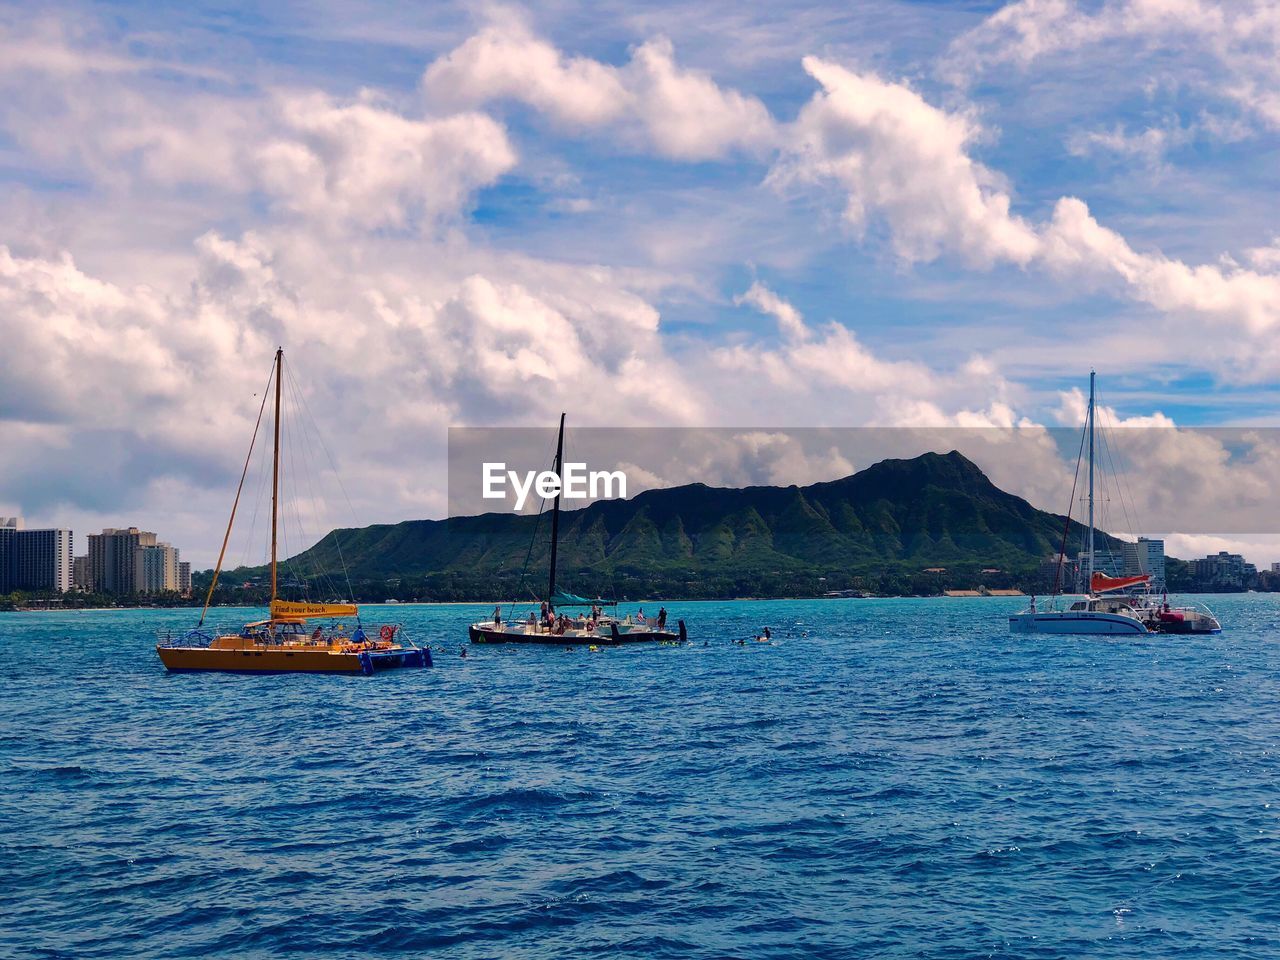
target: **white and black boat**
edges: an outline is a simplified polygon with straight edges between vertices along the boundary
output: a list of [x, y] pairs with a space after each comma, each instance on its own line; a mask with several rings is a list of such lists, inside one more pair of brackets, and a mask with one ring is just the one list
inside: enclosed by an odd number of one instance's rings
[[[561, 494], [558, 490], [552, 501], [549, 577], [545, 599], [525, 616], [501, 618], [501, 607], [495, 608], [495, 618], [469, 625], [469, 639], [474, 644], [518, 643], [569, 646], [618, 645], [643, 642], [678, 643], [687, 639], [685, 622], [680, 620], [675, 631], [667, 628], [665, 609], [656, 618], [645, 618], [642, 612], [621, 617], [617, 616], [615, 601], [583, 598], [557, 588], [557, 569]], [[561, 415], [553, 471], [562, 477], [565, 417]], [[570, 617], [564, 612], [567, 607], [590, 610]], [[613, 613], [606, 613], [606, 608], [613, 608]]]
[[[1095, 373], [1091, 371], [1089, 400], [1085, 425], [1088, 463], [1086, 554], [1084, 575], [1088, 593], [1069, 600], [1060, 596], [1057, 582], [1045, 608], [1039, 610], [1034, 596], [1029, 609], [1009, 617], [1009, 629], [1014, 633], [1097, 635], [1137, 635], [1155, 633], [1195, 634], [1220, 632], [1222, 626], [1210, 611], [1193, 604], [1171, 606], [1166, 593], [1158, 602], [1149, 592], [1128, 595], [1124, 591], [1150, 590], [1150, 572], [1126, 576], [1110, 576], [1096, 569], [1095, 528], [1095, 432], [1096, 409]], [[1065, 556], [1066, 533], [1058, 559], [1059, 576]], [[1067, 529], [1071, 526], [1069, 509]]]

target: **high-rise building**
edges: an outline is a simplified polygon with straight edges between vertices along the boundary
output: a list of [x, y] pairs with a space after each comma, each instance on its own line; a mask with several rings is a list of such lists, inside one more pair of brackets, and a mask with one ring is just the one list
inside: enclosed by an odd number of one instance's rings
[[190, 595], [192, 591], [191, 570], [191, 563], [182, 561], [178, 563], [178, 589], [181, 594], [185, 596]]
[[1123, 574], [1129, 576], [1147, 574], [1151, 576], [1151, 588], [1157, 592], [1165, 590], [1166, 575], [1164, 545], [1164, 540], [1139, 537], [1136, 543], [1124, 542], [1122, 548], [1124, 565]]
[[93, 588], [90, 572], [89, 555], [75, 556], [72, 563], [72, 585], [77, 590], [85, 592], [91, 592]]
[[[1104, 549], [1095, 549], [1093, 570], [1108, 576], [1120, 576], [1124, 570], [1124, 557], [1122, 553], [1114, 552]], [[1082, 573], [1088, 565], [1088, 554], [1082, 551], [1078, 556], [1077, 561]]]
[[1056, 554], [1046, 557], [1040, 564], [1038, 573], [1039, 584], [1038, 589], [1046, 593], [1068, 593], [1079, 589], [1080, 572], [1079, 561], [1068, 557], [1060, 557]]
[[44, 591], [67, 592], [71, 587], [72, 557], [72, 531], [67, 529], [36, 529], [20, 531], [15, 539], [16, 557], [14, 581], [16, 589]]
[[139, 546], [135, 556], [135, 592], [144, 593], [174, 592], [179, 589], [179, 567], [178, 550], [167, 543], [157, 543], [153, 545]]
[[0, 518], [0, 593], [7, 593], [17, 590], [65, 592], [71, 588], [72, 564], [72, 531], [65, 529], [26, 529], [21, 517]]
[[1217, 554], [1190, 561], [1192, 576], [1202, 585], [1213, 588], [1239, 589], [1250, 585], [1257, 573], [1256, 566], [1246, 561], [1242, 555], [1222, 551]]
[[101, 533], [88, 536], [89, 549], [83, 563], [85, 590], [119, 594], [135, 594], [183, 591], [183, 566], [187, 568], [187, 582], [189, 591], [189, 565], [181, 563], [179, 550], [170, 544], [158, 541], [156, 533], [130, 528], [105, 528]]
[[88, 535], [89, 578], [93, 591], [122, 594], [131, 594], [140, 592], [138, 573], [138, 553], [140, 548], [157, 546], [156, 533], [141, 531], [135, 527], [121, 529], [105, 528], [101, 534]]
[[15, 517], [0, 517], [0, 594], [7, 594], [16, 589], [13, 582], [14, 575], [15, 553], [14, 545], [17, 533], [22, 529], [22, 519]]

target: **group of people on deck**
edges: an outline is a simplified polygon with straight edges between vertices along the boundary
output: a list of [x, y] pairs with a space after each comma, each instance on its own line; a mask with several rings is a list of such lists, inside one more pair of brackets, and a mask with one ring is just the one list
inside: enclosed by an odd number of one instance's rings
[[[563, 614], [557, 614], [547, 601], [542, 601], [539, 615], [530, 612], [524, 625], [532, 631], [540, 626], [546, 632], [561, 636], [569, 629], [583, 630], [591, 634], [600, 626], [604, 616], [603, 607], [597, 604], [592, 604], [589, 615], [570, 617]], [[667, 610], [662, 606], [655, 621], [656, 631], [666, 630]], [[501, 604], [494, 607], [492, 619], [495, 629], [500, 629], [502, 624]], [[635, 618], [637, 623], [644, 624], [648, 621], [641, 607]]]

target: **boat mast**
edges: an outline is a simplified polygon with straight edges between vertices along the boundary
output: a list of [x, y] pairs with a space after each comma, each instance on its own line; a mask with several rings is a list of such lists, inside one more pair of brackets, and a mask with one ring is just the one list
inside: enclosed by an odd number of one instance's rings
[[275, 378], [272, 498], [271, 563], [271, 602], [273, 606], [277, 599], [277, 554], [279, 475], [280, 471], [281, 389], [283, 353], [282, 348], [278, 348], [276, 356], [276, 374]]
[[565, 414], [562, 413], [559, 428], [557, 447], [554, 463], [554, 472], [561, 481], [553, 500], [552, 515], [550, 561], [549, 583], [547, 599], [549, 611], [553, 609], [553, 599], [556, 587], [556, 576], [558, 541], [558, 532], [563, 476], [563, 453]]
[[1092, 594], [1092, 582], [1095, 564], [1094, 475], [1094, 436], [1095, 414], [1095, 371], [1090, 372], [1090, 391], [1088, 412], [1088, 538], [1087, 593]]

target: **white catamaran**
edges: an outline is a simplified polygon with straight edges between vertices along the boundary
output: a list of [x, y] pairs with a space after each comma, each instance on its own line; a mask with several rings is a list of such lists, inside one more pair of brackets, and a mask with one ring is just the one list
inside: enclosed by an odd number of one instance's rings
[[[1056, 583], [1047, 608], [1038, 610], [1033, 597], [1030, 609], [1009, 617], [1010, 632], [1088, 635], [1130, 635], [1156, 633], [1216, 633], [1222, 629], [1216, 618], [1206, 610], [1192, 605], [1172, 607], [1165, 596], [1158, 601], [1149, 593], [1133, 596], [1114, 596], [1115, 592], [1150, 585], [1150, 573], [1127, 576], [1110, 577], [1096, 569], [1095, 532], [1095, 373], [1091, 371], [1089, 400], [1085, 426], [1088, 452], [1087, 525], [1085, 581], [1089, 592], [1060, 610]], [[1060, 552], [1059, 570], [1064, 559]]]

